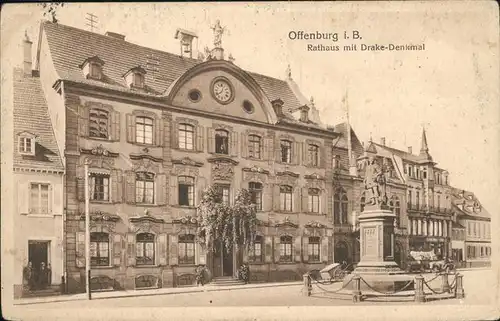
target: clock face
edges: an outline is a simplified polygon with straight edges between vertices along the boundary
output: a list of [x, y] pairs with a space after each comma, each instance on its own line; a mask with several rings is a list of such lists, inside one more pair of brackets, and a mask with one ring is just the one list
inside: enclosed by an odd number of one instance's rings
[[232, 97], [232, 89], [228, 82], [224, 80], [218, 80], [214, 82], [213, 87], [213, 92], [214, 96], [219, 102], [226, 103], [230, 101]]

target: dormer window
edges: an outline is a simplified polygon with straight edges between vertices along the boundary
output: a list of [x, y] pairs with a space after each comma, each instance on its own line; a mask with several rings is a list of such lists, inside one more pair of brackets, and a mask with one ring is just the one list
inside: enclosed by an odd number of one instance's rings
[[89, 79], [101, 80], [103, 75], [103, 71], [104, 61], [102, 60], [97, 56], [92, 56], [94, 57], [87, 58], [80, 66], [86, 78]]
[[146, 70], [144, 69], [140, 66], [130, 69], [124, 76], [125, 80], [129, 88], [138, 88], [140, 89], [144, 88], [145, 84], [145, 78]]
[[35, 154], [35, 140], [36, 136], [33, 134], [25, 132], [25, 133], [20, 134], [18, 140], [18, 150], [20, 154], [25, 155], [34, 156]]

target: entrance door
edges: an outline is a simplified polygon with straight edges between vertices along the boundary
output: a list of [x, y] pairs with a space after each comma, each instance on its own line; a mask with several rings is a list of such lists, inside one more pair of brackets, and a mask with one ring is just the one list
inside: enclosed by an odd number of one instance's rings
[[232, 249], [226, 250], [226, 247], [224, 243], [217, 240], [214, 245], [213, 264], [213, 277], [228, 276], [233, 276], [233, 253]]
[[[28, 248], [28, 259], [32, 264], [33, 277], [34, 289], [42, 289], [51, 283], [50, 276], [47, 267], [50, 262], [48, 261], [49, 253], [49, 241], [29, 241]], [[42, 265], [45, 267], [41, 270]]]
[[344, 242], [340, 242], [335, 245], [334, 258], [334, 262], [337, 263], [341, 263], [345, 261], [348, 262], [349, 260], [348, 255], [348, 251], [347, 244]]

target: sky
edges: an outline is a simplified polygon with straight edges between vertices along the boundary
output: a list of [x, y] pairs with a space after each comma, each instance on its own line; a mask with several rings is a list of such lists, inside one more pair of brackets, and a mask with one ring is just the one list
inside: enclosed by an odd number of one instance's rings
[[[500, 130], [498, 42], [498, 7], [492, 2], [470, 2], [422, 3], [414, 1], [387, 3], [340, 2], [315, 4], [282, 2], [249, 4], [239, 3], [184, 4], [164, 3], [67, 4], [57, 12], [60, 23], [88, 30], [86, 14], [91, 13], [98, 17], [98, 33], [109, 31], [123, 33], [128, 41], [144, 46], [179, 54], [179, 45], [174, 36], [177, 27], [194, 31], [199, 35], [197, 45], [200, 51], [206, 46], [212, 47], [212, 26], [218, 18], [226, 29], [221, 42], [225, 52], [234, 56], [236, 65], [246, 70], [284, 79], [287, 65], [291, 67], [293, 77], [306, 97], [313, 97], [324, 123], [335, 124], [345, 121], [346, 107], [340, 102], [347, 91], [350, 120], [354, 130], [363, 142], [371, 137], [377, 142], [384, 136], [388, 146], [405, 150], [411, 145], [418, 154], [422, 129], [425, 125], [431, 155], [440, 167], [449, 170], [451, 185], [475, 192], [485, 207], [495, 217], [499, 208]], [[20, 64], [22, 53], [20, 46], [25, 30], [36, 45], [42, 10], [36, 4], [4, 5], [2, 12], [2, 65]], [[359, 49], [361, 44], [425, 44], [426, 51], [391, 51], [379, 52], [357, 51], [315, 52], [307, 50], [307, 43], [342, 46], [356, 43]], [[338, 33], [341, 39], [345, 30], [349, 34], [356, 29], [363, 39], [309, 41], [288, 39], [291, 31]]]

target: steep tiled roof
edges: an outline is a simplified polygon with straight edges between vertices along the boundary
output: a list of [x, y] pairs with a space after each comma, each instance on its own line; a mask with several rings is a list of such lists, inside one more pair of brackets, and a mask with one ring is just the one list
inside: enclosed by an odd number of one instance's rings
[[[46, 34], [52, 57], [58, 75], [64, 80], [100, 86], [122, 91], [130, 91], [123, 80], [123, 74], [131, 68], [141, 65], [145, 69], [148, 56], [152, 55], [159, 60], [159, 68], [153, 80], [151, 71], [146, 76], [148, 87], [145, 94], [158, 96], [163, 94], [172, 83], [189, 69], [202, 62], [201, 60], [193, 59], [141, 46], [122, 40], [68, 26], [45, 21], [41, 25]], [[284, 103], [284, 111], [294, 110], [302, 105], [286, 81], [251, 72], [247, 72], [261, 87], [267, 97], [271, 101], [280, 98]], [[79, 66], [88, 58], [97, 56], [104, 61], [104, 79], [100, 81], [85, 78]]]
[[452, 188], [452, 202], [453, 208], [457, 211], [460, 216], [464, 217], [464, 216], [472, 218], [476, 217], [483, 218], [491, 218], [489, 213], [481, 204], [479, 200], [474, 193], [469, 191], [463, 190], [456, 188]]
[[[56, 170], [64, 170], [59, 152], [48, 112], [48, 107], [43, 92], [39, 77], [24, 76], [23, 71], [19, 69], [14, 69], [14, 104], [13, 108], [14, 128], [14, 166], [49, 169]], [[27, 156], [19, 154], [18, 149], [18, 133], [27, 132], [37, 135], [35, 147], [35, 156]]]
[[377, 151], [384, 150], [390, 152], [390, 153], [398, 156], [405, 160], [413, 161], [414, 162], [418, 162], [421, 160], [418, 155], [411, 154], [407, 152], [394, 148], [383, 145], [373, 142], [372, 142], [376, 147]]

